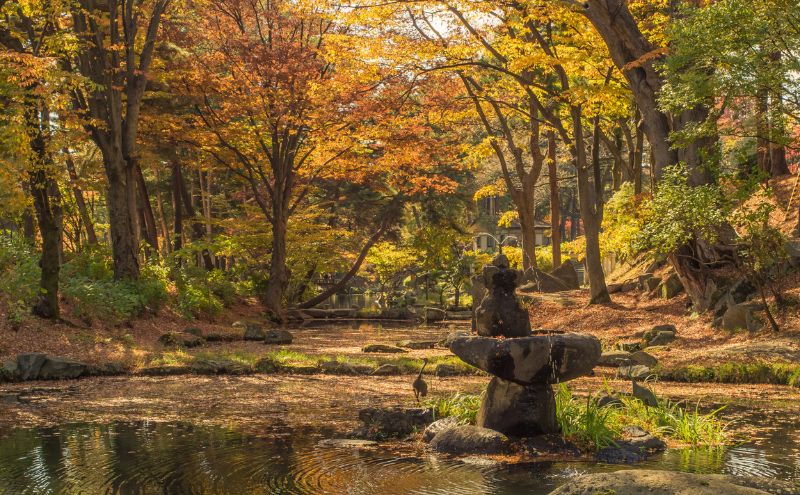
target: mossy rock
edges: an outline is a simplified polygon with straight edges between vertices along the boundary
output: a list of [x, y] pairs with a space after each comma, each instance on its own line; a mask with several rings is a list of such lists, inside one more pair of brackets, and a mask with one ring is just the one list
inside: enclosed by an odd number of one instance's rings
[[282, 365], [275, 360], [269, 357], [262, 357], [254, 364], [254, 368], [257, 372], [270, 374], [275, 373], [281, 370]]

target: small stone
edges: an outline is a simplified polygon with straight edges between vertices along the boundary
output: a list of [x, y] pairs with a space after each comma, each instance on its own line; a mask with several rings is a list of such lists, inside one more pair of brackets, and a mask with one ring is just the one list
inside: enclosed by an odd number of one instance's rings
[[660, 346], [669, 344], [675, 340], [675, 333], [666, 331], [662, 331], [657, 334], [654, 338], [647, 342], [647, 346]]
[[286, 345], [291, 344], [293, 340], [293, 336], [288, 330], [282, 329], [271, 329], [265, 332], [263, 340], [265, 344], [278, 345]]
[[641, 343], [639, 342], [628, 342], [624, 343], [620, 343], [619, 346], [621, 350], [628, 352], [633, 352], [637, 351], [641, 349]]
[[722, 317], [721, 324], [722, 328], [729, 331], [746, 330], [753, 332], [759, 330], [763, 324], [754, 316], [750, 307], [743, 304], [737, 304], [728, 308]]
[[670, 299], [675, 297], [683, 291], [683, 286], [676, 273], [672, 273], [667, 279], [662, 282], [661, 287], [661, 297], [665, 299]]
[[395, 407], [387, 408], [370, 408], [362, 409], [359, 413], [359, 419], [365, 424], [352, 434], [357, 437], [372, 440], [382, 440], [390, 438], [402, 438], [412, 433], [415, 429], [419, 429], [433, 422], [433, 409]]
[[645, 280], [642, 286], [642, 290], [643, 290], [649, 293], [653, 291], [661, 284], [662, 280], [660, 277], [652, 276]]
[[280, 370], [281, 367], [279, 363], [273, 359], [269, 357], [265, 357], [258, 359], [254, 365], [254, 369], [259, 372], [264, 373], [274, 373]]
[[362, 348], [362, 352], [367, 353], [407, 353], [408, 351], [399, 347], [385, 344], [368, 344]]
[[611, 351], [607, 351], [602, 353], [597, 363], [598, 366], [613, 367], [628, 365], [632, 364], [631, 355], [629, 352], [620, 350], [613, 350]]
[[324, 446], [346, 448], [357, 448], [355, 449], [374, 447], [378, 445], [378, 442], [360, 439], [344, 439], [338, 438], [336, 439], [328, 439], [320, 441], [318, 445]]
[[402, 372], [398, 366], [391, 364], [383, 364], [374, 370], [371, 374], [377, 376], [399, 375]]
[[260, 324], [252, 323], [248, 323], [243, 327], [245, 328], [243, 336], [244, 340], [251, 341], [263, 341], [266, 336], [266, 333], [263, 328]]
[[325, 374], [345, 375], [352, 376], [362, 374], [353, 366], [347, 363], [341, 362], [334, 360], [327, 361], [321, 361], [319, 364], [320, 371]]
[[236, 375], [243, 375], [253, 372], [250, 368], [244, 365], [229, 360], [199, 359], [192, 363], [190, 367], [193, 372], [199, 374], [209, 374], [213, 375], [217, 374]]
[[597, 397], [597, 407], [603, 407], [620, 406], [624, 403], [617, 397], [609, 395], [605, 393], [600, 393]]
[[630, 359], [633, 363], [643, 365], [648, 367], [653, 368], [658, 364], [658, 359], [650, 354], [644, 351], [640, 350], [630, 354]]
[[644, 380], [653, 374], [652, 373], [651, 369], [646, 366], [640, 365], [633, 365], [629, 366], [623, 366], [619, 367], [617, 373], [618, 377], [628, 379]]
[[437, 342], [435, 341], [421, 341], [403, 340], [405, 341], [398, 342], [397, 346], [403, 348], [415, 350], [428, 349], [432, 349], [436, 346]]
[[469, 454], [478, 454], [493, 455], [511, 453], [511, 443], [508, 437], [497, 431], [470, 425], [465, 425], [446, 429], [435, 435], [430, 444], [433, 450], [440, 452], [458, 455]]
[[438, 377], [447, 377], [458, 376], [462, 374], [455, 366], [446, 364], [438, 364], [434, 370], [434, 375]]
[[447, 429], [459, 426], [461, 423], [458, 417], [451, 416], [435, 421], [426, 427], [423, 433], [423, 441], [430, 442], [438, 433]]

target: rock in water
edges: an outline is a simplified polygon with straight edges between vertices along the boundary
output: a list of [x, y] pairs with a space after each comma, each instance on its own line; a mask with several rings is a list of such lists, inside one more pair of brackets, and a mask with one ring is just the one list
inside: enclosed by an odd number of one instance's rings
[[552, 390], [549, 384], [540, 384], [524, 386], [495, 377], [489, 383], [477, 417], [477, 426], [499, 431], [511, 436], [528, 436], [538, 434], [546, 434], [559, 432], [559, 427], [556, 418], [556, 405]]
[[445, 418], [435, 421], [426, 427], [423, 433], [423, 439], [425, 442], [429, 442], [439, 433], [447, 429], [456, 427], [461, 425], [458, 417], [450, 416]]
[[483, 277], [488, 293], [481, 302], [476, 311], [477, 334], [484, 336], [522, 337], [530, 335], [531, 329], [528, 313], [520, 307], [515, 295], [515, 291], [520, 278], [520, 271], [509, 268], [508, 259], [503, 255], [497, 255], [491, 265], [484, 266]]
[[353, 436], [370, 440], [383, 440], [383, 439], [404, 437], [410, 434], [415, 430], [430, 424], [433, 420], [433, 413], [432, 409], [412, 408], [367, 408], [359, 411], [359, 418], [365, 425], [353, 432]]
[[770, 492], [741, 485], [738, 479], [724, 475], [705, 475], [657, 470], [623, 470], [610, 473], [598, 473], [586, 475], [570, 480], [559, 488], [553, 491], [550, 495], [603, 495], [607, 494], [622, 495], [637, 495], [645, 493], [653, 495], [766, 495]]
[[464, 454], [505, 454], [511, 452], [511, 444], [509, 439], [503, 434], [493, 430], [476, 426], [466, 425], [444, 430], [435, 435], [431, 441], [431, 446], [435, 451], [459, 455]]

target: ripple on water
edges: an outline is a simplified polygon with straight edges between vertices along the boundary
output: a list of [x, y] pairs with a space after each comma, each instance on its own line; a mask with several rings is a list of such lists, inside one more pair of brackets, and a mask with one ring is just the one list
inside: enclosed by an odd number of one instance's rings
[[[543, 494], [572, 477], [589, 472], [617, 468], [589, 463], [538, 463], [510, 466], [463, 463], [432, 455], [420, 458], [404, 457], [383, 451], [378, 447], [363, 449], [330, 444], [319, 444], [308, 434], [285, 435], [265, 440], [242, 435], [231, 429], [144, 422], [130, 423], [64, 425], [54, 428], [12, 430], [0, 437], [0, 493], [17, 494], [252, 494], [446, 495], [501, 494]], [[741, 446], [732, 449], [670, 451], [648, 463], [649, 467], [698, 472], [722, 472], [731, 474], [764, 476], [782, 479], [798, 479], [798, 461], [780, 463], [779, 454], [757, 446]]]

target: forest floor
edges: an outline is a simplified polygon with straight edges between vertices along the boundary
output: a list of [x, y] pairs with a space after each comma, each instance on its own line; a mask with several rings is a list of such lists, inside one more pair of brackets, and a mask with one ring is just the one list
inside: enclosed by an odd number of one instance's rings
[[[309, 326], [292, 329], [295, 339], [290, 346], [266, 346], [260, 342], [238, 340], [224, 343], [208, 343], [202, 347], [178, 350], [163, 346], [158, 339], [165, 332], [180, 332], [192, 327], [201, 329], [204, 334], [215, 333], [241, 337], [243, 330], [232, 325], [237, 321], [260, 321], [260, 308], [253, 302], [234, 307], [213, 321], [189, 321], [164, 311], [156, 316], [145, 316], [120, 326], [110, 326], [97, 323], [92, 326], [59, 324], [30, 320], [15, 330], [9, 327], [0, 314], [0, 362], [25, 352], [42, 352], [95, 364], [118, 363], [126, 370], [134, 372], [150, 366], [185, 364], [193, 359], [221, 357], [251, 364], [264, 355], [282, 350], [297, 354], [294, 359], [317, 357], [321, 359], [338, 357], [359, 364], [372, 365], [401, 360], [416, 362], [402, 368], [406, 372], [416, 372], [423, 356], [446, 362], [450, 353], [445, 349], [411, 350], [403, 355], [363, 354], [360, 348], [369, 343], [395, 344], [404, 339], [438, 341], [454, 330], [468, 328], [468, 322], [446, 322], [428, 326], [412, 326], [398, 322], [354, 321], [312, 322]], [[668, 371], [693, 366], [712, 366], [735, 363], [783, 363], [796, 366], [800, 363], [800, 316], [796, 301], [800, 301], [800, 274], [784, 280], [783, 292], [792, 305], [776, 314], [782, 331], [775, 333], [766, 325], [758, 332], [731, 332], [712, 327], [711, 315], [692, 315], [687, 309], [687, 298], [683, 295], [668, 300], [650, 297], [639, 291], [613, 294], [613, 304], [602, 306], [587, 306], [587, 290], [537, 295], [529, 310], [533, 327], [593, 334], [602, 340], [604, 349], [614, 348], [618, 343], [640, 341], [642, 333], [656, 325], [673, 324], [677, 329], [677, 339], [666, 346], [647, 348], [660, 362], [660, 369]], [[600, 374], [608, 376], [614, 371], [600, 370]]]

